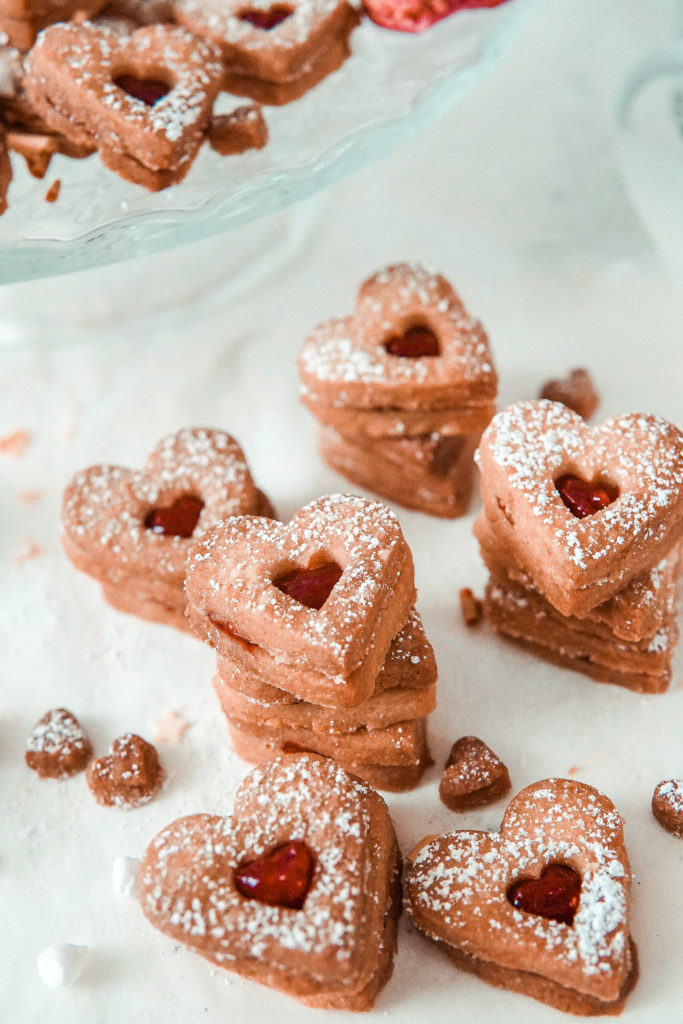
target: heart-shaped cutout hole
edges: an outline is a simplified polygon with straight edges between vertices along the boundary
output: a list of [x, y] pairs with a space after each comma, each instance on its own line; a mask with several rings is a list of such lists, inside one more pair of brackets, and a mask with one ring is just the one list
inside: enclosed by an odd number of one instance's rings
[[114, 84], [132, 97], [141, 101], [147, 106], [152, 107], [162, 98], [170, 92], [172, 87], [166, 82], [160, 79], [142, 78], [130, 73], [123, 73], [114, 78]]
[[439, 341], [435, 333], [425, 324], [415, 324], [407, 329], [401, 334], [392, 336], [384, 344], [385, 350], [391, 355], [401, 358], [418, 358], [438, 356], [440, 351]]
[[267, 31], [269, 31], [276, 27], [293, 14], [293, 8], [283, 4], [276, 4], [266, 9], [245, 9], [238, 14], [239, 20], [250, 24], [257, 28]]
[[238, 867], [234, 875], [236, 887], [243, 896], [265, 904], [293, 909], [301, 909], [310, 888], [315, 864], [315, 857], [302, 840], [293, 840], [279, 846], [267, 853]]
[[527, 913], [572, 925], [579, 904], [582, 882], [581, 875], [568, 865], [560, 863], [550, 863], [544, 867], [540, 877], [521, 879], [513, 883], [507, 890], [507, 899], [517, 909]]
[[190, 538], [193, 534], [204, 505], [203, 500], [195, 495], [188, 494], [180, 496], [169, 505], [153, 507], [146, 515], [144, 521], [145, 528], [157, 534]]
[[564, 474], [555, 481], [555, 486], [564, 504], [574, 516], [581, 519], [599, 512], [615, 501], [619, 495], [618, 488], [607, 481], [599, 479], [591, 481], [586, 481], [573, 474]]
[[332, 590], [341, 577], [343, 570], [339, 564], [331, 559], [319, 565], [306, 568], [296, 567], [273, 580], [273, 585], [283, 593], [309, 608], [316, 610], [320, 610], [328, 598]]

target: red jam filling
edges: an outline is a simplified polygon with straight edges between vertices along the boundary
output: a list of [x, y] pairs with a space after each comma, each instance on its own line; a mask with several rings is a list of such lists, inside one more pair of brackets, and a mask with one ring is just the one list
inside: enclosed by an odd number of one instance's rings
[[425, 325], [414, 325], [406, 330], [403, 334], [394, 336], [384, 343], [384, 347], [389, 354], [402, 358], [419, 358], [429, 356], [438, 356], [440, 352], [438, 337]]
[[574, 869], [567, 865], [559, 863], [553, 863], [546, 865], [539, 878], [522, 879], [509, 886], [506, 897], [514, 907], [524, 912], [572, 925], [579, 903], [582, 882], [581, 877]]
[[291, 8], [285, 5], [280, 4], [276, 4], [267, 9], [248, 9], [238, 14], [239, 20], [246, 22], [262, 30], [270, 31], [289, 17], [293, 12]]
[[202, 499], [194, 495], [182, 495], [169, 505], [152, 508], [147, 514], [144, 520], [145, 527], [156, 534], [169, 535], [187, 538], [192, 536], [204, 505]]
[[297, 568], [286, 573], [273, 581], [274, 586], [282, 592], [296, 600], [307, 607], [318, 610], [322, 607], [344, 571], [335, 561], [330, 561], [313, 568]]
[[243, 896], [273, 906], [301, 909], [310, 888], [315, 863], [313, 855], [302, 840], [294, 840], [277, 847], [268, 853], [237, 868], [234, 875], [236, 887]]
[[583, 518], [602, 510], [616, 500], [618, 496], [618, 490], [612, 485], [604, 481], [587, 482], [572, 474], [566, 474], [555, 480], [555, 486], [565, 505], [576, 518]]
[[506, 0], [401, 0], [366, 0], [365, 5], [371, 18], [379, 24], [390, 29], [409, 32], [419, 32], [451, 14], [460, 10], [482, 7], [495, 7]]
[[229, 622], [215, 619], [209, 616], [209, 620], [214, 627], [236, 640], [245, 650], [250, 651], [254, 650], [258, 645], [249, 641], [238, 633], [235, 629]]
[[157, 79], [145, 79], [129, 74], [122, 74], [114, 79], [114, 84], [120, 88], [129, 95], [141, 101], [151, 107], [159, 100], [170, 92], [170, 87], [167, 83]]

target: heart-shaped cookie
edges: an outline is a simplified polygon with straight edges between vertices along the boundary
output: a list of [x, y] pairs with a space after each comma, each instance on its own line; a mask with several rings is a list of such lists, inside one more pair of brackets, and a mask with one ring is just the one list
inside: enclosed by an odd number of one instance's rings
[[[510, 802], [498, 833], [458, 830], [420, 845], [407, 878], [407, 907], [418, 929], [444, 946], [458, 965], [495, 985], [523, 993], [572, 1013], [618, 1013], [637, 978], [636, 948], [629, 935], [630, 869], [624, 844], [622, 819], [609, 800], [594, 788], [575, 781], [550, 778], [527, 787]], [[575, 887], [562, 881], [562, 892], [558, 892], [558, 865], [581, 878], [578, 906]]]
[[[683, 533], [683, 434], [673, 425], [653, 415], [635, 414], [615, 418], [596, 428], [588, 427], [578, 415], [559, 403], [536, 401], [518, 403], [499, 413], [485, 431], [478, 451], [485, 516], [492, 532], [518, 565], [527, 571], [534, 584], [563, 615], [584, 615], [619, 591], [637, 574], [651, 568], [671, 550]], [[601, 494], [600, 509], [591, 514], [572, 507], [567, 478], [591, 485]]]
[[[249, 773], [237, 793], [233, 817], [199, 814], [180, 819], [166, 828], [149, 845], [140, 868], [139, 896], [144, 913], [158, 929], [218, 965], [295, 996], [310, 1006], [368, 1010], [391, 972], [400, 902], [400, 854], [385, 802], [370, 788], [329, 760], [305, 754], [280, 756]], [[313, 864], [312, 878], [299, 870], [301, 859]], [[284, 875], [281, 891], [273, 874]]]
[[136, 734], [126, 733], [112, 743], [109, 753], [90, 762], [86, 771], [86, 778], [90, 789], [97, 801], [106, 806], [114, 806], [125, 809], [132, 809], [147, 803], [157, 794], [163, 782], [163, 771], [155, 747]]
[[135, 181], [134, 168], [151, 179], [142, 183], [152, 188], [155, 174], [177, 181], [186, 173], [202, 141], [223, 74], [220, 52], [213, 44], [174, 26], [158, 25], [147, 26], [127, 35], [91, 23], [79, 24], [57, 24], [44, 31], [27, 59], [25, 86], [28, 97], [49, 126], [73, 142], [98, 148], [105, 163], [121, 163], [124, 175]]
[[185, 428], [160, 440], [149, 457], [144, 470], [136, 471], [117, 466], [97, 465], [76, 474], [65, 490], [62, 507], [63, 547], [74, 565], [103, 583], [106, 597], [119, 608], [184, 627], [185, 598], [183, 588], [186, 559], [196, 536], [225, 517], [244, 514], [273, 515], [268, 499], [257, 489], [249, 471], [243, 451], [235, 439], [225, 432], [201, 428]]
[[42, 778], [67, 778], [84, 770], [92, 756], [91, 744], [81, 725], [72, 713], [63, 708], [57, 708], [46, 713], [34, 726], [27, 740], [25, 758], [26, 764]]
[[[203, 535], [190, 553], [186, 578], [188, 617], [193, 631], [226, 657], [252, 664], [262, 677], [301, 698], [330, 706], [356, 705], [370, 695], [393, 639], [408, 620], [415, 598], [412, 556], [396, 517], [384, 504], [350, 495], [330, 495], [303, 507], [287, 525], [253, 517], [228, 519]], [[338, 578], [320, 607], [304, 603], [293, 594], [292, 581], [300, 573], [336, 565]], [[278, 676], [279, 663], [289, 670]]]
[[[423, 433], [444, 428], [443, 415], [447, 410], [449, 433], [472, 433], [484, 428], [495, 411], [497, 379], [487, 338], [481, 324], [470, 317], [450, 284], [442, 277], [414, 264], [396, 264], [376, 273], [361, 285], [355, 315], [321, 324], [307, 338], [298, 359], [302, 400], [321, 421], [344, 433], [364, 432], [366, 416], [373, 436], [398, 434], [397, 420], [403, 424], [403, 430]], [[378, 410], [385, 414], [386, 422], [382, 432]]]
[[65, 22], [78, 13], [84, 18], [94, 15], [105, 5], [107, 0], [33, 0], [3, 0], [0, 16], [0, 30], [8, 42], [24, 51], [29, 50], [33, 43], [38, 32], [54, 22], [59, 21]]
[[224, 88], [243, 96], [250, 96], [260, 102], [280, 104], [296, 98], [342, 64], [349, 54], [348, 36], [359, 21], [354, 5], [344, 0], [228, 0], [174, 0], [175, 21], [192, 31], [213, 41], [221, 50], [226, 68]]
[[486, 744], [477, 737], [465, 736], [457, 740], [452, 747], [440, 782], [439, 791], [440, 799], [453, 811], [465, 811], [492, 803], [507, 793], [511, 787], [508, 769]]

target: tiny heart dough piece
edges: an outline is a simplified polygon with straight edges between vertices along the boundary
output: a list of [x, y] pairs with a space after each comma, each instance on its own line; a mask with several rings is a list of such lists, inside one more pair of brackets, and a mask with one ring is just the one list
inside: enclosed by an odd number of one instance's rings
[[112, 743], [109, 753], [89, 763], [86, 773], [86, 778], [91, 791], [98, 802], [106, 806], [114, 806], [126, 809], [132, 809], [147, 803], [157, 794], [163, 782], [163, 771], [155, 747], [136, 734], [126, 733]]
[[[583, 1015], [619, 1013], [638, 976], [637, 952], [629, 931], [631, 873], [624, 843], [622, 819], [610, 801], [593, 787], [565, 779], [547, 779], [525, 788], [508, 804], [499, 833], [456, 831], [433, 840], [420, 848], [412, 863], [406, 885], [407, 908], [419, 930], [444, 947], [456, 964], [494, 985], [534, 997], [561, 1010]], [[507, 895], [512, 884], [540, 876], [548, 864], [564, 864], [582, 877], [579, 904], [571, 924], [515, 909]]]
[[683, 838], [683, 780], [670, 779], [659, 783], [655, 789], [652, 800], [652, 812], [657, 821], [667, 830], [679, 838]]
[[[517, 403], [496, 415], [482, 437], [477, 456], [481, 471], [484, 514], [493, 533], [561, 615], [584, 615], [622, 589], [633, 577], [654, 565], [669, 552], [683, 533], [683, 435], [674, 425], [655, 416], [637, 413], [612, 419], [595, 428], [588, 427], [580, 416], [561, 404], [541, 400]], [[565, 505], [554, 483], [565, 474], [574, 474], [586, 481], [605, 479], [618, 489], [618, 497], [603, 510], [579, 519]]]
[[508, 769], [486, 744], [476, 737], [466, 736], [459, 739], [453, 745], [442, 776], [439, 788], [440, 799], [453, 811], [464, 811], [487, 805], [495, 801], [510, 790], [510, 781]]
[[[251, 771], [238, 790], [232, 817], [203, 814], [182, 818], [165, 828], [150, 844], [141, 863], [139, 897], [144, 914], [162, 932], [201, 954], [211, 962], [289, 994], [314, 1007], [369, 1011], [377, 994], [391, 975], [400, 903], [400, 852], [385, 803], [371, 788], [328, 759], [306, 754], [280, 756]], [[304, 844], [314, 859], [313, 875], [300, 909], [267, 903], [242, 895], [235, 874], [292, 843]]]

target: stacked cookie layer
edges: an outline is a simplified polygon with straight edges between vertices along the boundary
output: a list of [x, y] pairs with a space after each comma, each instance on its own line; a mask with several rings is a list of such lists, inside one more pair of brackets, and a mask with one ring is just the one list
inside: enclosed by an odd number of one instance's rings
[[484, 435], [479, 450], [484, 509], [474, 528], [490, 575], [485, 602], [487, 617], [496, 630], [556, 664], [574, 669], [596, 680], [615, 683], [640, 692], [662, 692], [670, 682], [673, 655], [678, 636], [676, 624], [681, 537], [683, 533], [683, 435], [675, 426], [654, 416], [636, 414], [611, 420], [597, 428], [589, 428], [580, 417], [559, 403], [542, 401], [518, 403], [497, 415]]
[[412, 556], [395, 516], [382, 504], [352, 496], [332, 495], [302, 508], [288, 525], [256, 517], [236, 517], [216, 526], [199, 540], [190, 554], [186, 579], [189, 623], [193, 631], [219, 652], [214, 684], [237, 752], [247, 760], [259, 761], [284, 751], [304, 750], [328, 755], [381, 789], [403, 790], [415, 784], [430, 761], [426, 738], [426, 716], [435, 706], [436, 664], [416, 610]]
[[480, 323], [470, 318], [450, 284], [442, 277], [414, 264], [397, 264], [380, 271], [362, 283], [354, 316], [323, 322], [308, 336], [298, 359], [302, 401], [319, 420], [319, 449], [325, 461], [349, 480], [405, 506], [445, 517], [455, 517], [466, 512], [471, 488], [474, 451], [482, 432], [495, 412], [497, 379], [487, 338]]

